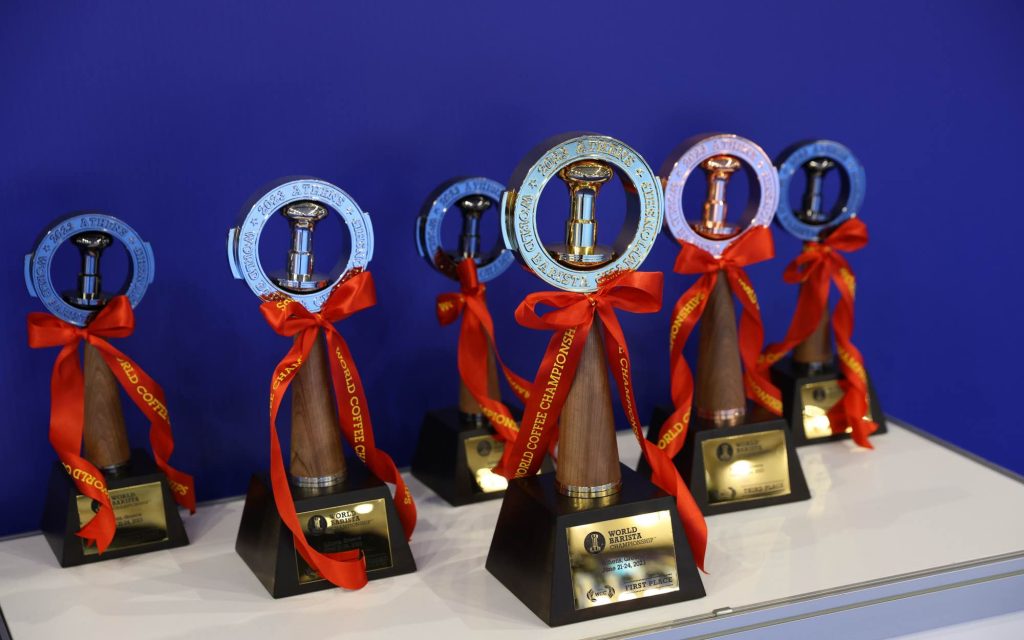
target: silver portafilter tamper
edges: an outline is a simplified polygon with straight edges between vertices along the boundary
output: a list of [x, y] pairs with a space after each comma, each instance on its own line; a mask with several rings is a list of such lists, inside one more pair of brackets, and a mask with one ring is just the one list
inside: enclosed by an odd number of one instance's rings
[[480, 247], [479, 225], [481, 214], [491, 206], [490, 200], [482, 195], [472, 195], [458, 201], [457, 205], [462, 212], [462, 226], [459, 243], [459, 258], [464, 259], [468, 258], [473, 259], [479, 257]]
[[328, 209], [319, 203], [309, 201], [297, 201], [282, 208], [282, 214], [289, 222], [291, 230], [291, 247], [288, 254], [287, 271], [286, 276], [276, 278], [277, 284], [287, 290], [301, 293], [319, 290], [327, 286], [327, 279], [314, 273], [313, 232], [316, 224], [328, 215]]
[[828, 158], [815, 158], [802, 165], [806, 173], [807, 182], [803, 198], [803, 206], [798, 216], [806, 223], [829, 223], [829, 213], [822, 211], [823, 181], [826, 173], [836, 166], [836, 162]]
[[105, 305], [107, 301], [102, 292], [100, 269], [100, 261], [103, 251], [112, 243], [113, 239], [111, 235], [100, 231], [88, 231], [73, 236], [70, 241], [79, 249], [81, 260], [81, 265], [78, 277], [78, 290], [64, 295], [65, 300], [72, 305], [82, 308], [99, 308]]

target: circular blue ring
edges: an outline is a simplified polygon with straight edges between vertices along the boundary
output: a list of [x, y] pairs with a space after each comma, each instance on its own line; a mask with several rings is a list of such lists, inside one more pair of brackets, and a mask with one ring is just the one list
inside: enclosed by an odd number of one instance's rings
[[[481, 177], [455, 178], [440, 185], [428, 198], [422, 213], [417, 217], [416, 228], [416, 243], [419, 254], [433, 267], [441, 273], [458, 281], [456, 270], [458, 259], [444, 249], [441, 237], [441, 224], [448, 210], [460, 200], [468, 196], [479, 195], [488, 198], [496, 208], [500, 205], [502, 193], [505, 189], [504, 185], [492, 179]], [[504, 245], [503, 240], [499, 237], [493, 249], [488, 253], [477, 259], [477, 270], [478, 280], [482, 283], [493, 280], [506, 270], [514, 261], [515, 257]]]
[[[863, 167], [849, 149], [840, 143], [828, 140], [817, 140], [795, 144], [782, 152], [777, 162], [780, 184], [780, 198], [775, 218], [778, 224], [801, 241], [820, 242], [835, 228], [858, 214], [865, 195], [865, 173]], [[842, 187], [839, 200], [832, 210], [828, 221], [820, 224], [810, 223], [800, 219], [796, 210], [790, 205], [789, 192], [792, 178], [807, 162], [816, 158], [828, 158], [835, 162], [842, 175]]]
[[154, 276], [155, 264], [151, 247], [132, 227], [115, 217], [101, 212], [88, 211], [73, 213], [59, 219], [42, 234], [33, 252], [25, 257], [25, 279], [30, 295], [39, 298], [45, 307], [56, 316], [78, 326], [86, 326], [98, 309], [83, 309], [68, 303], [57, 290], [51, 278], [52, 260], [58, 248], [73, 236], [90, 231], [101, 231], [109, 234], [121, 242], [129, 255], [129, 274], [116, 295], [126, 295], [133, 309], [140, 302]]

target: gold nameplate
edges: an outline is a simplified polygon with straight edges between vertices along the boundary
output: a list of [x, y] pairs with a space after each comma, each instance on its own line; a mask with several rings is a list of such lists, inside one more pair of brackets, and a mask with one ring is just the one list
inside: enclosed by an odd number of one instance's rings
[[702, 443], [702, 449], [709, 503], [733, 502], [787, 495], [790, 491], [788, 458], [784, 431], [777, 429], [749, 434], [706, 439]]
[[672, 521], [668, 509], [629, 517], [570, 527], [566, 529], [574, 602], [577, 610], [678, 591], [679, 583], [674, 544]]
[[[109, 494], [116, 522], [116, 532], [107, 551], [116, 551], [149, 544], [159, 543], [168, 540], [168, 534], [161, 482], [153, 482], [146, 484], [110, 490]], [[84, 495], [78, 495], [76, 501], [80, 526], [84, 526], [95, 517], [95, 508], [99, 508], [99, 503]], [[83, 539], [82, 544], [83, 551], [86, 556], [96, 555], [99, 551], [95, 545], [87, 546]]]
[[506, 490], [508, 485], [507, 479], [491, 471], [500, 462], [504, 449], [504, 443], [489, 435], [480, 435], [467, 438], [464, 441], [467, 465], [480, 491], [484, 493], [492, 493]]
[[[334, 553], [356, 549], [362, 550], [366, 560], [366, 568], [368, 572], [390, 568], [392, 564], [391, 550], [385, 500], [381, 498], [365, 502], [345, 505], [300, 513], [297, 518], [310, 546], [322, 553]], [[307, 564], [296, 550], [295, 555], [299, 585], [323, 580], [319, 573]]]
[[[827, 414], [832, 408], [844, 395], [837, 379], [814, 382], [806, 384], [801, 387], [801, 402], [803, 406], [803, 424], [806, 438], [810, 440], [828, 437], [833, 435], [829, 418]], [[867, 418], [871, 420], [870, 400], [869, 396]], [[845, 433], [851, 433], [853, 428], [847, 427]]]

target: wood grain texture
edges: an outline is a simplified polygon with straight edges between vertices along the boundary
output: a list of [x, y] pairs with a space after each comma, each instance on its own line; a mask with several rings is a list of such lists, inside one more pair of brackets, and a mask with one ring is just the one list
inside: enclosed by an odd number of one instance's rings
[[745, 398], [737, 332], [737, 321], [732, 294], [723, 272], [718, 278], [709, 298], [701, 319], [694, 402], [698, 417], [708, 417], [715, 412], [745, 409]]
[[621, 478], [614, 423], [609, 376], [600, 320], [595, 317], [593, 326], [587, 338], [576, 374], [561, 412], [556, 479], [559, 484], [580, 487], [593, 487], [620, 482]]
[[[486, 358], [486, 366], [487, 386], [489, 397], [496, 399], [500, 399], [500, 391], [496, 360], [493, 348], [489, 341], [489, 347], [486, 354], [481, 356]], [[461, 413], [472, 415], [479, 415], [483, 413], [480, 405], [470, 392], [465, 383], [460, 376], [459, 401], [459, 409]]]
[[323, 333], [319, 332], [307, 360], [298, 372], [291, 386], [292, 396], [291, 448], [290, 471], [293, 476], [310, 478], [340, 475], [346, 471], [336, 404], [330, 378], [327, 358], [326, 343]]
[[817, 327], [808, 337], [794, 348], [793, 355], [794, 361], [806, 365], [817, 365], [821, 366], [831, 363], [833, 354], [831, 341], [830, 320], [830, 310], [826, 308]]
[[87, 342], [83, 341], [84, 409], [84, 455], [87, 460], [100, 469], [113, 467], [127, 463], [130, 458], [130, 448], [126, 432], [120, 395], [120, 387], [115, 376], [103, 359], [99, 350]]

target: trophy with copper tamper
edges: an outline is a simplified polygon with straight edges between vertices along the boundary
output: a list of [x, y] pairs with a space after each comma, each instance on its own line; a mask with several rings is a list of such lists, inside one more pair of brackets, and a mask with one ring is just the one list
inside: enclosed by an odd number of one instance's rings
[[[852, 342], [854, 296], [856, 287], [852, 269], [841, 253], [858, 250], [867, 244], [867, 229], [858, 217], [865, 193], [865, 174], [862, 166], [846, 146], [829, 140], [799, 142], [785, 150], [777, 160], [781, 195], [775, 220], [785, 230], [804, 242], [804, 249], [785, 271], [786, 282], [799, 283], [800, 291], [794, 316], [783, 342], [766, 347], [762, 360], [762, 368], [771, 367], [771, 377], [782, 393], [784, 412], [797, 445], [826, 442], [850, 437], [863, 446], [868, 446], [868, 436], [886, 432], [884, 417], [863, 364], [863, 358]], [[838, 173], [840, 185], [837, 202], [827, 210], [823, 205], [825, 179], [832, 172]], [[805, 190], [799, 207], [793, 207], [789, 199], [793, 178], [802, 169], [805, 175]], [[838, 295], [835, 314], [829, 314], [829, 285], [834, 282]], [[833, 349], [833, 336], [838, 350], [838, 364]]]
[[[664, 219], [661, 183], [641, 156], [621, 141], [597, 134], [566, 134], [541, 144], [519, 164], [501, 201], [502, 227], [506, 243], [524, 266], [557, 290], [528, 295], [516, 312], [517, 321], [525, 326], [554, 332], [535, 379], [516, 440], [508, 446], [498, 471], [510, 479], [486, 562], [487, 569], [547, 624], [555, 626], [704, 596], [695, 562], [702, 562], [707, 533], [703, 519], [671, 461], [642, 435], [634, 398], [630, 358], [615, 309], [648, 314], [660, 309], [662, 274], [636, 271], [648, 254]], [[537, 221], [541, 192], [553, 178], [568, 186], [570, 204], [564, 243], [546, 246], [539, 236]], [[651, 481], [619, 463], [609, 375], [614, 379], [626, 417], [655, 473]], [[612, 246], [599, 245], [596, 202], [601, 189], [617, 175], [625, 187], [626, 223]], [[557, 440], [556, 472], [537, 475], [545, 455]], [[541, 314], [538, 305], [554, 308]]]
[[[437, 300], [437, 317], [442, 324], [450, 324], [462, 316], [458, 352], [458, 364], [460, 377], [458, 406], [428, 412], [425, 417], [412, 463], [412, 474], [452, 505], [461, 505], [502, 497], [508, 479], [491, 472], [502, 456], [506, 442], [513, 440], [518, 432], [517, 415], [501, 401], [493, 326], [485, 295], [486, 284], [501, 275], [515, 259], [500, 240], [488, 251], [481, 249], [480, 220], [485, 213], [498, 205], [504, 186], [491, 178], [452, 178], [430, 193], [416, 222], [416, 241], [418, 252], [436, 270], [459, 283], [461, 292], [441, 294]], [[445, 214], [456, 207], [462, 216], [458, 251], [445, 250], [441, 238], [441, 229]], [[512, 389], [522, 401], [527, 397], [529, 384], [502, 365], [502, 369]]]
[[[239, 225], [228, 232], [228, 259], [235, 278], [243, 279], [263, 302], [259, 310], [276, 333], [293, 338], [292, 348], [277, 367], [271, 380], [271, 455], [269, 475], [255, 474], [250, 482], [235, 549], [275, 599], [338, 586], [354, 590], [374, 579], [415, 571], [415, 564], [408, 544], [416, 519], [414, 503], [390, 456], [376, 447], [365, 393], [352, 354], [334, 324], [376, 303], [373, 281], [367, 267], [373, 252], [373, 233], [369, 217], [348, 194], [332, 184], [312, 178], [285, 178], [260, 191], [242, 210]], [[314, 271], [313, 233], [318, 224], [332, 214], [339, 216], [349, 232], [349, 255], [327, 275]], [[268, 220], [276, 214], [287, 219], [292, 233], [285, 272], [270, 276], [260, 260], [260, 237]], [[286, 472], [275, 420], [288, 387], [291, 391], [290, 463]], [[355, 454], [355, 458], [345, 459], [343, 439]], [[394, 498], [386, 482], [396, 484]]]
[[[759, 420], [757, 408], [768, 415], [781, 415], [781, 398], [757, 365], [763, 337], [758, 300], [744, 267], [771, 258], [774, 250], [769, 225], [775, 211], [779, 190], [778, 176], [767, 155], [752, 141], [728, 133], [686, 141], [665, 163], [666, 229], [682, 246], [674, 271], [701, 276], [680, 298], [673, 311], [670, 337], [673, 408], [655, 410], [647, 437], [674, 459], [705, 515], [809, 499], [809, 491], [785, 421], [778, 419]], [[707, 195], [701, 219], [687, 219], [682, 196], [685, 183], [700, 167], [707, 178]], [[730, 221], [727, 193], [730, 178], [741, 169], [747, 172], [750, 196], [746, 209]], [[700, 325], [696, 378], [692, 375], [681, 350], [699, 319]], [[742, 309], [738, 333], [734, 294]]]
[[[189, 543], [175, 502], [195, 511], [195, 488], [191, 477], [168, 464], [174, 445], [164, 391], [139, 365], [105, 339], [129, 336], [134, 330], [133, 308], [140, 302], [154, 276], [154, 261], [151, 246], [123, 221], [101, 212], [81, 212], [61, 218], [43, 233], [32, 254], [25, 257], [25, 277], [29, 293], [40, 300], [50, 313], [31, 313], [27, 321], [30, 347], [62, 347], [55, 363], [51, 386], [50, 440], [59, 459], [52, 472], [41, 527], [61, 566], [70, 566], [185, 545]], [[57, 250], [65, 241], [75, 246], [81, 256], [76, 290], [60, 293], [50, 273]], [[151, 452], [130, 448], [122, 409], [119, 386], [149, 420]], [[128, 276], [116, 294], [105, 293], [100, 258], [117, 240], [128, 256]], [[80, 366], [78, 352], [79, 343], [84, 351]]]

